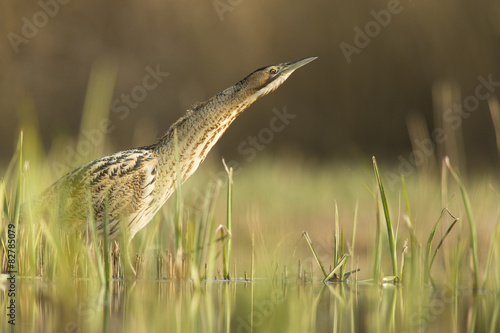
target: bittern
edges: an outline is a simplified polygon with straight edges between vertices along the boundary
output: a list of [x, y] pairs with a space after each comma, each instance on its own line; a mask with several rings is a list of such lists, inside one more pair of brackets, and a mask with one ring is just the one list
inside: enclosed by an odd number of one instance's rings
[[131, 240], [139, 230], [146, 226], [175, 190], [179, 174], [182, 183], [191, 176], [203, 161], [211, 149], [235, 119], [257, 99], [277, 89], [295, 70], [316, 59], [316, 56], [261, 68], [253, 72], [240, 81], [206, 101], [197, 105], [174, 123], [154, 145], [120, 151], [89, 162], [68, 173], [48, 188], [35, 200], [34, 211], [56, 207], [50, 217], [60, 221], [60, 227], [69, 230], [87, 230], [89, 221], [94, 221], [98, 235], [103, 235], [105, 214], [107, 215], [109, 239], [114, 239], [123, 231]]

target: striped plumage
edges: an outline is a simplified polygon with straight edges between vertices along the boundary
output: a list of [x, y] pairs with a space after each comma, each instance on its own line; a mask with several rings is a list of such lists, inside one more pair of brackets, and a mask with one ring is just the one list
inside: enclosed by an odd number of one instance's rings
[[106, 201], [107, 202], [110, 239], [115, 239], [125, 225], [127, 234], [130, 239], [149, 222], [174, 191], [179, 171], [182, 183], [198, 168], [217, 141], [235, 119], [240, 114], [256, 100], [279, 87], [293, 71], [316, 58], [312, 57], [262, 68], [255, 71], [242, 80], [203, 103], [198, 104], [172, 125], [162, 138], [154, 145], [131, 149], [111, 154], [87, 163], [68, 173], [43, 192], [35, 202], [35, 211], [40, 212], [50, 219], [57, 220], [61, 228], [69, 230], [86, 230], [92, 206], [97, 233], [102, 235]]

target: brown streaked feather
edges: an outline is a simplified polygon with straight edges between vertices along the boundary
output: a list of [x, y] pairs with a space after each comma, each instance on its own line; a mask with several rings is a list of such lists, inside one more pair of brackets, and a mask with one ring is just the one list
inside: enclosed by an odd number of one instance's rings
[[[85, 228], [89, 217], [90, 197], [92, 201], [94, 218], [96, 222], [96, 229], [100, 235], [103, 231], [103, 221], [106, 201], [108, 205], [109, 223], [111, 237], [119, 228], [119, 220], [140, 214], [146, 208], [147, 198], [152, 194], [156, 181], [156, 168], [157, 160], [153, 153], [153, 146], [127, 150], [106, 156], [87, 163], [65, 175], [42, 193], [35, 203], [35, 210], [44, 214], [49, 214], [61, 221], [60, 227], [69, 230]], [[49, 213], [45, 210], [56, 210]]]

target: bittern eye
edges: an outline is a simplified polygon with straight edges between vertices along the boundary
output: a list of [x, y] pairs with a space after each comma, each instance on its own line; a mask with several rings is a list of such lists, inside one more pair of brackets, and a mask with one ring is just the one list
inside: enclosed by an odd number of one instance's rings
[[274, 68], [270, 69], [269, 73], [272, 74], [276, 74], [277, 72], [278, 71]]

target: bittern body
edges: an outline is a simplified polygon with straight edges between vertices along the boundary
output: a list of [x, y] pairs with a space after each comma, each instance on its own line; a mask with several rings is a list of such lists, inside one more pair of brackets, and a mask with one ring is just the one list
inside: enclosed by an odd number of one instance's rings
[[68, 173], [43, 192], [35, 202], [35, 212], [55, 208], [49, 217], [59, 220], [60, 226], [69, 230], [86, 230], [90, 221], [94, 221], [99, 235], [104, 232], [104, 219], [107, 214], [109, 238], [114, 240], [120, 232], [125, 232], [130, 240], [140, 230], [148, 224], [174, 191], [179, 177], [182, 183], [193, 174], [206, 157], [210, 150], [235, 119], [256, 100], [278, 88], [296, 69], [317, 58], [310, 57], [295, 61], [264, 67], [253, 72], [242, 80], [206, 101], [197, 105], [172, 125], [156, 144], [127, 150], [108, 155], [85, 164]]

